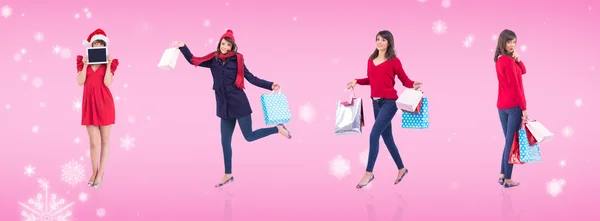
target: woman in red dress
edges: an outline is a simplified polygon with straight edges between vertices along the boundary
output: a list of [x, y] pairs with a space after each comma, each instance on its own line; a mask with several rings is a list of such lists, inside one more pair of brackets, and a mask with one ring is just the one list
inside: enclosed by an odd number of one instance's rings
[[[119, 63], [117, 59], [113, 59], [110, 55], [107, 55], [108, 64], [94, 64], [88, 65], [88, 61], [87, 56], [78, 55], [77, 58], [77, 70], [78, 72], [77, 81], [79, 85], [84, 87], [83, 91], [82, 110], [82, 119], [81, 124], [86, 126], [90, 141], [90, 155], [92, 167], [92, 175], [88, 182], [88, 186], [97, 188], [101, 186], [104, 175], [104, 170], [109, 152], [111, 127], [115, 122], [115, 109], [113, 97], [108, 87], [113, 83], [113, 76]], [[94, 47], [107, 47], [109, 40], [103, 30], [97, 29], [89, 35], [87, 41], [84, 41], [84, 45]]]

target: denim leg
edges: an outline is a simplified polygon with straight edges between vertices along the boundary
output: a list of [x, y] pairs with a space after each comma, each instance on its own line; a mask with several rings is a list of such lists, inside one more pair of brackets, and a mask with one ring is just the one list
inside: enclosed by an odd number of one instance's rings
[[399, 170], [404, 168], [404, 165], [400, 156], [399, 151], [395, 143], [392, 132], [392, 124], [390, 124], [383, 132], [381, 136], [382, 136], [383, 141], [391, 155], [391, 156]]
[[242, 133], [247, 142], [251, 142], [265, 137], [274, 134], [278, 133], [278, 131], [277, 127], [271, 127], [259, 129], [255, 131], [253, 131], [252, 126], [252, 120], [251, 115], [247, 115], [249, 116], [245, 116], [238, 119], [238, 123], [240, 127]]
[[225, 171], [226, 174], [231, 174], [232, 172], [232, 138], [235, 127], [236, 120], [234, 119], [221, 119], [220, 129], [221, 131], [221, 145], [222, 143], [224, 161]]
[[517, 108], [512, 108], [504, 110], [508, 115], [507, 126], [506, 125], [507, 131], [505, 141], [505, 145], [503, 154], [504, 174], [505, 179], [511, 179], [512, 175], [513, 165], [508, 162], [510, 155], [510, 151], [516, 134], [522, 125], [522, 112], [520, 108], [516, 107]]
[[379, 140], [383, 132], [390, 124], [398, 109], [394, 100], [380, 99], [373, 101], [374, 112], [376, 116], [374, 124], [370, 134], [369, 141], [370, 148], [369, 149], [369, 157], [366, 170], [368, 172], [372, 172], [374, 167], [375, 162], [378, 155], [379, 147]]
[[[503, 110], [498, 110], [500, 121], [502, 126], [503, 134], [506, 140], [507, 129], [508, 121], [508, 114]], [[504, 155], [504, 149], [503, 152], [503, 156], [501, 160], [501, 169], [500, 174], [504, 174], [505, 164], [504, 165], [505, 160]]]

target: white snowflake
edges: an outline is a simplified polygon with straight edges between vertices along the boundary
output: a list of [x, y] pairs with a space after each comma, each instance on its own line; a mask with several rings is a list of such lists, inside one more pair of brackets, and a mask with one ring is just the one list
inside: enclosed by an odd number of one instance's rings
[[80, 193], [79, 193], [78, 197], [80, 201], [84, 202], [87, 201], [88, 197], [88, 195], [86, 193], [82, 192]]
[[581, 107], [583, 103], [582, 99], [580, 98], [579, 98], [575, 100], [575, 103], [576, 107]]
[[62, 168], [61, 180], [65, 182], [73, 187], [84, 180], [84, 166], [80, 164], [76, 161], [73, 158], [71, 161], [61, 166]]
[[16, 53], [13, 57], [14, 60], [17, 61], [17, 62], [22, 60], [22, 54], [20, 53]]
[[74, 139], [74, 143], [77, 144], [81, 142], [79, 141], [81, 141], [79, 137], [77, 137]]
[[338, 179], [341, 179], [349, 174], [350, 174], [350, 161], [346, 159], [340, 155], [339, 155], [329, 162], [329, 173]]
[[38, 133], [39, 131], [39, 126], [38, 125], [34, 125], [32, 128], [32, 132], [34, 133]]
[[208, 41], [209, 44], [211, 44], [215, 41], [214, 40], [213, 38], [209, 38]]
[[573, 134], [573, 129], [569, 126], [565, 126], [567, 127], [563, 128], [562, 133], [565, 137], [571, 137]]
[[441, 20], [440, 20], [433, 22], [433, 26], [432, 29], [435, 34], [440, 35], [446, 33], [446, 32], [448, 28], [445, 22]]
[[0, 11], [1, 16], [4, 16], [2, 17], [7, 18], [11, 16], [12, 14], [12, 8], [7, 5], [5, 5], [5, 7], [4, 5]]
[[459, 182], [455, 181], [454, 180], [451, 184], [451, 188], [455, 190], [459, 188], [460, 184]]
[[520, 48], [522, 52], [526, 52], [527, 50], [527, 45], [522, 45]]
[[498, 36], [494, 34], [493, 36], [492, 34], [492, 40], [495, 41], [498, 39]]
[[23, 48], [21, 50], [20, 48], [20, 53], [24, 55], [27, 54], [27, 49]]
[[339, 58], [333, 58], [332, 61], [333, 66], [334, 65], [338, 65], [340, 63], [341, 59]]
[[135, 138], [130, 137], [128, 134], [125, 137], [120, 139], [121, 141], [121, 145], [119, 146], [123, 148], [127, 151], [131, 150], [134, 146], [135, 148]]
[[44, 39], [44, 34], [42, 32], [38, 32], [34, 35], [34, 39], [38, 42], [42, 42]]
[[74, 17], [75, 19], [79, 19], [80, 17], [79, 13], [75, 13]]
[[32, 167], [31, 165], [27, 165], [29, 166], [25, 167], [25, 173], [23, 173], [29, 177], [31, 177], [31, 175], [35, 174], [35, 167]]
[[123, 86], [124, 88], [128, 88], [128, 84], [124, 84]]
[[472, 47], [473, 44], [475, 39], [475, 36], [471, 35], [468, 35], [464, 41], [463, 40], [463, 45], [465, 48], [469, 48]]
[[449, 8], [451, 5], [451, 1], [449, 0], [442, 0], [442, 4], [441, 2], [442, 7], [447, 8]]
[[99, 217], [104, 217], [106, 214], [106, 212], [104, 208], [100, 208], [96, 210], [96, 215]]
[[316, 114], [315, 108], [310, 103], [306, 103], [300, 107], [300, 119], [310, 124], [314, 119]]
[[80, 99], [76, 99], [76, 100], [72, 102], [72, 106], [73, 110], [76, 110], [74, 111], [80, 112], [82, 108], [82, 101]]
[[89, 11], [85, 11], [85, 12], [87, 19], [91, 19], [92, 17], [92, 13]]
[[60, 55], [63, 59], [67, 59], [71, 58], [71, 53], [70, 49], [66, 48], [62, 48], [64, 49], [61, 49]]
[[421, 3], [424, 3], [428, 0], [416, 0]]
[[554, 179], [553, 179], [546, 184], [547, 193], [552, 196], [555, 197], [556, 197], [561, 193], [563, 188], [566, 183], [567, 182], [563, 179], [558, 179], [560, 180]]
[[203, 24], [204, 24], [205, 27], [209, 27], [211, 23], [210, 20], [205, 20]]
[[134, 116], [130, 115], [128, 117], [128, 122], [132, 124], [134, 124], [136, 120], [136, 118]]
[[59, 45], [55, 45], [53, 48], [53, 53], [58, 54], [61, 52], [61, 47]]
[[369, 150], [366, 150], [362, 151], [359, 155], [359, 163], [364, 166], [366, 166], [368, 162], [368, 160]]
[[36, 198], [32, 199], [28, 199], [28, 204], [19, 202], [19, 203], [23, 208], [21, 215], [28, 221], [66, 221], [68, 217], [73, 215], [70, 209], [74, 203], [74, 202], [67, 204], [65, 200], [61, 198], [59, 199], [56, 194], [49, 192], [49, 186], [47, 181], [41, 179], [37, 182], [40, 182], [40, 186], [44, 192], [37, 194]]
[[43, 81], [40, 77], [36, 77], [32, 82], [32, 83], [35, 88], [39, 88], [43, 85]]
[[297, 21], [297, 17], [295, 15], [292, 19], [293, 21]]
[[565, 160], [561, 160], [559, 163], [560, 168], [561, 167], [565, 167], [566, 165], [566, 161]]

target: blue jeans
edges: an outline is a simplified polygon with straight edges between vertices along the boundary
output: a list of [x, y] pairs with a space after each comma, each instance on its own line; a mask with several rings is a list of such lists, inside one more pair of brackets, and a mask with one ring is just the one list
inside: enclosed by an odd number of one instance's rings
[[516, 134], [520, 128], [522, 124], [522, 110], [518, 107], [514, 107], [507, 109], [499, 109], [499, 113], [500, 121], [502, 125], [503, 131], [505, 138], [505, 142], [503, 154], [502, 156], [501, 171], [500, 173], [503, 174], [505, 179], [511, 179], [513, 167], [513, 164], [509, 164], [509, 158], [512, 145]]
[[246, 140], [246, 141], [251, 142], [265, 137], [274, 134], [278, 133], [277, 127], [272, 127], [259, 129], [255, 131], [252, 130], [252, 122], [251, 115], [247, 115], [238, 119], [221, 119], [221, 142], [223, 150], [224, 161], [225, 169], [226, 174], [232, 174], [232, 138], [235, 127], [237, 121], [240, 127], [242, 134]]
[[396, 145], [393, 138], [391, 121], [398, 110], [395, 100], [383, 99], [373, 100], [373, 106], [374, 110], [375, 122], [371, 131], [369, 144], [370, 144], [368, 161], [366, 171], [372, 173], [379, 150], [379, 142], [381, 136], [386, 146], [398, 168], [399, 169], [405, 168], [403, 164]]

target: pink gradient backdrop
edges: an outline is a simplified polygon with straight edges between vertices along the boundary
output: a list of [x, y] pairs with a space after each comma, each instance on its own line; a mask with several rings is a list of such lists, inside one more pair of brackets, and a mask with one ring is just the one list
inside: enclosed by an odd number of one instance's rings
[[[488, 1], [470, 0], [452, 1], [448, 8], [439, 0], [376, 1], [274, 1], [122, 1], [30, 1], [4, 0], [0, 5], [12, 7], [12, 16], [0, 17], [0, 105], [0, 175], [0, 220], [21, 220], [21, 204], [41, 191], [37, 179], [49, 180], [51, 191], [73, 204], [71, 220], [174, 220], [185, 217], [200, 220], [436, 220], [444, 219], [485, 220], [591, 220], [598, 218], [599, 179], [596, 171], [600, 164], [597, 138], [593, 137], [598, 125], [598, 74], [600, 63], [600, 31], [600, 4], [592, 0], [551, 1]], [[289, 141], [277, 135], [248, 144], [236, 128], [233, 141], [234, 153], [233, 171], [237, 181], [221, 190], [213, 188], [224, 172], [210, 72], [206, 69], [194, 68], [181, 57], [175, 71], [159, 71], [155, 66], [166, 48], [174, 40], [184, 40], [195, 54], [203, 55], [216, 47], [209, 39], [218, 39], [226, 28], [233, 29], [249, 69], [259, 77], [280, 83], [290, 102], [294, 119], [288, 126], [295, 137]], [[375, 170], [377, 178], [369, 189], [360, 191], [353, 189], [365, 170], [359, 155], [368, 148], [368, 134], [373, 123], [372, 108], [367, 87], [357, 88], [357, 95], [365, 100], [366, 127], [362, 135], [337, 137], [332, 133], [335, 101], [348, 98], [342, 88], [350, 79], [366, 76], [366, 59], [373, 49], [375, 33], [386, 28], [395, 34], [397, 52], [410, 78], [423, 82], [431, 104], [431, 128], [426, 130], [401, 130], [399, 114], [393, 121], [395, 138], [404, 161], [411, 172], [400, 186], [393, 186], [396, 170], [383, 143]], [[518, 50], [529, 71], [524, 77], [530, 116], [540, 121], [557, 135], [542, 147], [543, 162], [515, 167], [514, 178], [523, 183], [520, 187], [504, 191], [496, 182], [503, 144], [500, 124], [495, 106], [497, 86], [492, 59], [496, 41], [491, 38], [505, 28], [513, 29], [519, 37], [518, 46], [526, 45], [526, 50]], [[76, 84], [75, 56], [84, 52], [80, 42], [95, 28], [104, 28], [111, 40], [110, 53], [121, 61], [110, 90], [117, 96], [117, 121], [112, 134], [112, 150], [102, 189], [91, 189], [85, 185], [90, 174], [86, 131], [80, 124], [80, 113], [73, 109], [72, 102], [81, 97], [83, 89]], [[73, 186], [61, 180], [61, 166], [73, 159], [86, 167], [83, 182]], [[259, 96], [267, 91], [248, 86], [247, 92], [253, 109], [254, 128], [264, 127]], [[330, 174], [330, 161], [339, 155], [350, 161], [350, 173], [339, 178]], [[566, 181], [561, 193], [554, 197], [547, 193], [547, 183], [554, 179]], [[308, 105], [314, 108], [314, 119], [309, 122], [301, 120], [301, 106]], [[135, 138], [135, 146], [127, 152], [119, 140], [127, 135]], [[435, 34], [431, 27], [439, 19], [447, 25], [445, 33]], [[24, 166], [35, 166], [35, 174], [25, 175]], [[469, 48], [463, 44], [468, 35], [476, 37]], [[71, 52], [52, 53], [55, 44]], [[40, 88], [34, 87], [36, 76], [44, 81]], [[45, 37], [38, 43], [34, 36], [41, 31]], [[80, 193], [88, 194], [86, 202], [79, 199]], [[83, 8], [88, 8], [92, 18], [87, 18]], [[40, 126], [37, 133], [31, 132], [34, 125]], [[98, 209], [105, 210], [104, 216], [98, 216]], [[576, 107], [576, 98], [584, 102]], [[24, 47], [27, 53], [17, 56]]]

